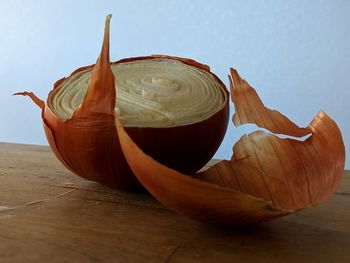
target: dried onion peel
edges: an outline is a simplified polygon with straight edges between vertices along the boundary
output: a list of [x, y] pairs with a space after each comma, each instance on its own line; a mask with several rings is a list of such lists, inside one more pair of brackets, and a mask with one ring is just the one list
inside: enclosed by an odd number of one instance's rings
[[279, 112], [265, 107], [254, 90], [246, 81], [241, 79], [235, 70], [231, 69], [230, 81], [232, 99], [235, 105], [234, 124], [239, 125], [245, 123], [252, 123], [275, 133], [300, 137], [311, 134], [305, 141], [288, 138], [280, 138], [273, 134], [261, 131], [257, 131], [244, 136], [233, 146], [233, 155], [231, 160], [222, 160], [207, 170], [190, 177], [173, 169], [169, 168], [153, 159], [142, 151], [131, 139], [116, 117], [116, 121], [121, 146], [127, 161], [139, 181], [163, 204], [194, 219], [209, 223], [225, 225], [234, 225], [259, 223], [290, 214], [325, 201], [334, 193], [342, 177], [345, 160], [345, 149], [340, 131], [335, 122], [322, 111], [317, 114], [307, 128], [300, 128]]
[[[225, 86], [220, 79], [213, 74], [207, 66], [190, 59], [160, 55], [155, 55], [144, 57], [129, 58], [110, 63], [109, 56], [109, 27], [111, 15], [106, 20], [103, 44], [100, 56], [95, 65], [88, 66], [77, 69], [71, 75], [56, 82], [45, 103], [31, 92], [21, 92], [16, 94], [28, 96], [42, 109], [42, 118], [47, 139], [53, 151], [57, 157], [69, 170], [78, 175], [116, 189], [135, 190], [143, 188], [131, 171], [121, 151], [115, 124], [116, 100], [115, 82], [118, 81], [118, 76], [114, 77], [115, 70], [126, 70], [130, 67], [131, 74], [127, 75], [125, 82], [132, 82], [136, 68], [161, 66], [165, 68], [164, 72], [156, 72], [155, 78], [147, 79], [151, 73], [147, 72], [143, 78], [137, 79], [142, 85], [134, 82], [126, 86], [132, 90], [123, 99], [129, 101], [129, 115], [135, 111], [140, 111], [145, 105], [133, 105], [131, 100], [135, 98], [151, 105], [156, 104], [151, 110], [165, 117], [169, 116], [169, 123], [156, 123], [150, 116], [150, 125], [142, 119], [136, 120], [129, 118], [132, 125], [126, 123], [125, 128], [132, 138], [145, 152], [166, 165], [186, 173], [194, 173], [205, 165], [212, 157], [221, 143], [226, 131], [229, 118], [229, 94]], [[183, 96], [187, 103], [178, 105], [171, 101], [158, 104], [154, 101], [146, 100], [149, 96], [154, 97], [147, 87], [153, 82], [157, 85], [165, 85], [169, 94], [173, 89], [176, 97]], [[211, 109], [201, 101], [203, 95], [208, 103], [214, 93], [212, 100], [218, 102]], [[184, 78], [180, 80], [178, 74], [174, 76], [175, 80], [161, 77], [173, 76], [175, 71], [183, 74]], [[138, 96], [130, 97], [132, 92], [145, 93], [146, 97]], [[69, 99], [65, 95], [69, 90], [74, 93]], [[191, 96], [191, 93], [198, 96], [196, 104]], [[132, 89], [136, 84], [142, 87], [142, 92], [137, 88]], [[157, 104], [170, 109], [157, 108]], [[187, 119], [190, 112], [194, 117]], [[81, 101], [76, 100], [82, 94]], [[191, 71], [194, 76], [188, 76]], [[182, 86], [175, 86], [179, 82]], [[129, 116], [125, 114], [127, 122]], [[162, 96], [158, 94], [157, 99]]]

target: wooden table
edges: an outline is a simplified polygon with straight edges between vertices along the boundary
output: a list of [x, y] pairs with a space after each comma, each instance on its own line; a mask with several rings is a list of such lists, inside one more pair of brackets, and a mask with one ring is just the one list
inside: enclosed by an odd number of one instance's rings
[[337, 192], [328, 203], [308, 209], [293, 215], [246, 229], [227, 229], [206, 225], [186, 218], [171, 211], [160, 204], [148, 194], [139, 194], [116, 191], [74, 176], [57, 161], [48, 147], [0, 143], [0, 262], [226, 262], [350, 262], [350, 173], [346, 171], [341, 185]]

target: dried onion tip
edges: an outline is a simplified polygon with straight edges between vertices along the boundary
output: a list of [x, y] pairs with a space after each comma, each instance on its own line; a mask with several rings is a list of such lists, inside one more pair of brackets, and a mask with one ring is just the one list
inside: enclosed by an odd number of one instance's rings
[[100, 56], [95, 65], [80, 68], [74, 71], [71, 75], [56, 82], [45, 104], [32, 93], [25, 92], [17, 94], [30, 96], [37, 105], [42, 108], [42, 116], [46, 135], [50, 145], [57, 157], [66, 167], [79, 176], [119, 189], [133, 189], [141, 187], [128, 166], [121, 150], [115, 123], [115, 115], [118, 115], [121, 122], [134, 141], [149, 155], [170, 167], [189, 174], [196, 172], [210, 160], [221, 143], [226, 131], [229, 113], [229, 96], [225, 86], [210, 70], [208, 66], [189, 59], [159, 55], [124, 59], [110, 64], [109, 57], [109, 25], [111, 16], [107, 16], [103, 44]]

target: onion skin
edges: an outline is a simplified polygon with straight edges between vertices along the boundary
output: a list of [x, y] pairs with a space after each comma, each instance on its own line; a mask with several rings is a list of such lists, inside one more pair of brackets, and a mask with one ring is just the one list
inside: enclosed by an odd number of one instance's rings
[[134, 173], [147, 190], [158, 200], [166, 206], [193, 219], [212, 224], [228, 226], [235, 225], [260, 223], [266, 221], [289, 214], [291, 211], [275, 209], [271, 206], [271, 202], [266, 201], [233, 189], [193, 178], [168, 167], [156, 161], [148, 155], [144, 153], [123, 128], [116, 117], [117, 128], [123, 151], [128, 162]]
[[[226, 97], [222, 109], [206, 119], [192, 124], [169, 127], [156, 128], [152, 127], [126, 127], [127, 131], [143, 150], [156, 159], [167, 165], [185, 173], [192, 174], [204, 166], [212, 157], [221, 143], [226, 131], [229, 117], [229, 93], [221, 80], [211, 72], [208, 66], [190, 59], [160, 55], [129, 58], [110, 63], [109, 58], [109, 22], [107, 17], [103, 44], [100, 56], [96, 64], [78, 68], [70, 76], [60, 79], [54, 84], [53, 89], [49, 94], [45, 104], [32, 93], [23, 92], [16, 94], [30, 96], [37, 105], [42, 108], [42, 117], [46, 136], [51, 148], [59, 160], [71, 171], [77, 175], [113, 188], [125, 190], [135, 190], [144, 189], [132, 172], [127, 163], [121, 150], [115, 123], [115, 87], [114, 76], [111, 70], [111, 64], [140, 60], [159, 58], [173, 59], [209, 72], [219, 84]], [[54, 114], [50, 108], [51, 99], [60, 88], [61, 84], [68, 78], [85, 69], [93, 69], [93, 74], [86, 95], [82, 104], [69, 120], [61, 120]]]
[[279, 112], [265, 107], [255, 91], [246, 81], [242, 80], [236, 71], [231, 69], [230, 83], [232, 99], [235, 105], [235, 114], [233, 120], [236, 125], [244, 123], [253, 123], [261, 127], [280, 134], [287, 134], [298, 137], [311, 134], [304, 142], [290, 138], [282, 139], [273, 134], [258, 131], [242, 136], [238, 142], [233, 146], [233, 155], [231, 160], [222, 160], [207, 170], [198, 173], [191, 177], [170, 168], [147, 155], [132, 139], [116, 117], [116, 122], [122, 150], [131, 168], [136, 176], [149, 192], [165, 205], [170, 208], [191, 218], [207, 223], [233, 226], [260, 223], [293, 213], [305, 208], [327, 201], [335, 191], [339, 184], [343, 174], [345, 159], [345, 149], [341, 133], [336, 123], [324, 112], [319, 112], [307, 128], [300, 128]]

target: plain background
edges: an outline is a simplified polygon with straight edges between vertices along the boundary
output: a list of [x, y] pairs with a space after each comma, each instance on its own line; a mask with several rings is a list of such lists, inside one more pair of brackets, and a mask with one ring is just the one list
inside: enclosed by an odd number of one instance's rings
[[[210, 65], [213, 71], [226, 83], [230, 67], [235, 67], [240, 73], [256, 89], [267, 106], [279, 110], [300, 125], [306, 126], [321, 108], [334, 118], [342, 130], [347, 149], [350, 144], [349, 104], [350, 100], [350, 0], [274, 1], [179, 1], [146, 0], [140, 1], [97, 1], [88, 0], [34, 1], [0, 0], [0, 141], [35, 144], [47, 144], [42, 127], [39, 109], [27, 98], [10, 96], [16, 91], [31, 90], [44, 100], [56, 80], [68, 74], [78, 67], [94, 63], [100, 50], [105, 16], [109, 13], [113, 14], [111, 25], [111, 59], [116, 60], [126, 57], [152, 54], [157, 53], [188, 57]], [[233, 143], [246, 132], [257, 129], [250, 126], [235, 128], [230, 124], [225, 140], [216, 155], [217, 158], [230, 158]], [[350, 168], [349, 159], [346, 168]]]

